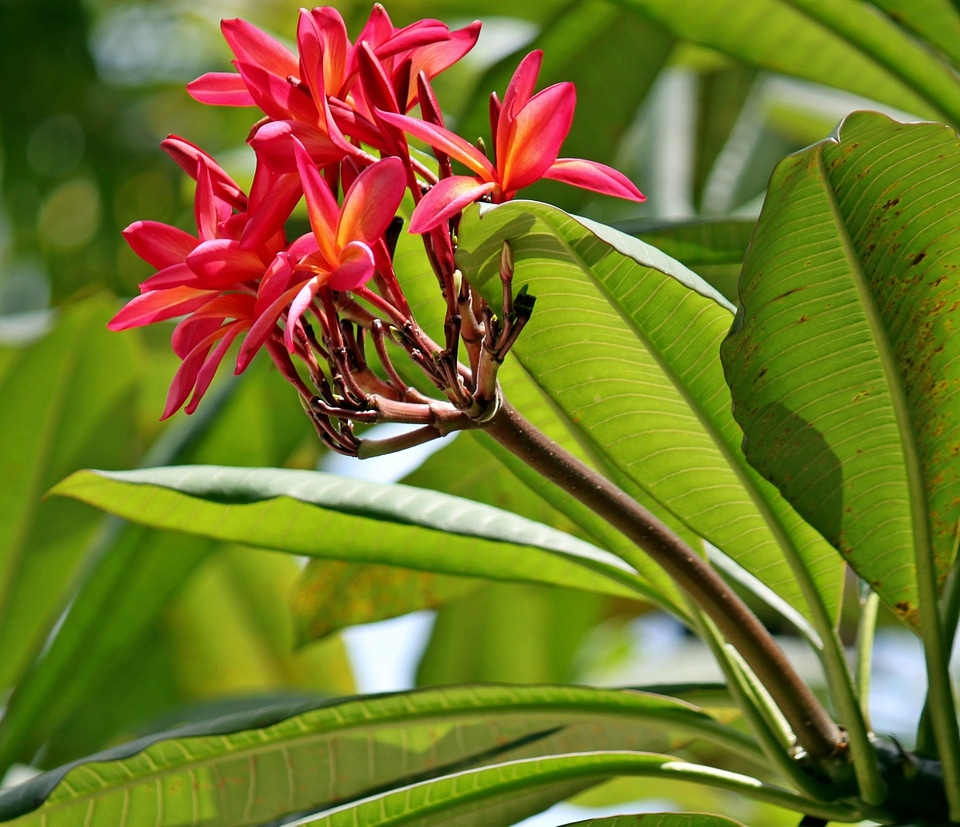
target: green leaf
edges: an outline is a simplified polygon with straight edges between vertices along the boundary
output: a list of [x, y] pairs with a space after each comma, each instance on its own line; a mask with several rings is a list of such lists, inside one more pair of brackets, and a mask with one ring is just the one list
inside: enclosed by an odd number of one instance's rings
[[956, 65], [960, 63], [960, 12], [952, 0], [872, 0], [872, 4], [880, 9], [899, 25], [911, 32], [948, 56]]
[[348, 804], [299, 823], [316, 827], [353, 827], [357, 824], [381, 827], [414, 823], [421, 825], [483, 825], [490, 807], [505, 808], [512, 799], [526, 795], [539, 788], [572, 779], [599, 778], [622, 775], [670, 779], [680, 777], [694, 783], [704, 783], [721, 788], [737, 790], [745, 795], [790, 806], [801, 811], [849, 815], [857, 813], [848, 807], [814, 804], [778, 788], [765, 785], [755, 779], [729, 772], [683, 762], [668, 756], [639, 752], [617, 751], [595, 751], [588, 754], [569, 754], [505, 762], [492, 767], [465, 771], [434, 780], [423, 782], [355, 804]]
[[121, 472], [78, 472], [55, 487], [52, 492], [71, 496], [144, 524], [321, 558], [378, 563], [454, 575], [547, 583], [628, 596], [635, 594], [630, 586], [637, 579], [627, 565], [606, 552], [566, 534], [500, 510], [455, 497], [400, 485], [384, 485], [319, 473], [276, 469], [255, 469], [196, 466]]
[[[157, 639], [156, 621], [165, 604], [217, 545], [206, 538], [162, 534], [114, 520], [104, 523], [103, 516], [81, 506], [82, 512], [93, 525], [102, 524], [93, 542], [85, 542], [89, 561], [74, 584], [68, 610], [47, 643], [43, 658], [35, 659], [19, 677], [0, 722], [0, 768], [14, 761], [31, 762], [42, 745], [82, 710], [87, 718], [96, 700], [113, 699], [112, 710], [125, 703], [116, 696], [125, 692], [136, 695], [140, 689], [131, 681], [111, 682], [109, 677], [128, 658], [137, 654], [138, 643], [145, 635]], [[309, 427], [295, 399], [289, 405], [275, 398], [278, 378], [255, 363], [240, 381], [234, 381], [209, 394], [196, 415], [175, 421], [150, 451], [157, 461], [218, 459], [273, 464], [284, 462]], [[104, 314], [96, 330], [107, 337], [105, 346], [129, 344], [125, 337], [104, 330]], [[120, 423], [130, 418], [129, 407], [110, 423], [109, 438], [115, 443]], [[76, 756], [69, 743], [59, 743], [53, 754]], [[66, 467], [49, 485], [75, 466]], [[90, 733], [98, 728], [91, 720]], [[43, 505], [57, 506], [57, 499]]]
[[724, 363], [736, 404], [735, 414], [746, 432], [748, 457], [908, 623], [918, 625], [917, 561], [930, 557], [941, 584], [953, 560], [960, 507], [956, 498], [960, 477], [960, 343], [954, 318], [960, 297], [960, 235], [954, 218], [960, 205], [960, 147], [952, 130], [933, 124], [899, 124], [874, 113], [854, 113], [844, 123], [836, 140], [828, 140], [784, 161], [775, 174], [741, 283], [743, 308], [723, 348]]
[[[730, 398], [718, 358], [720, 342], [732, 321], [730, 306], [694, 273], [642, 242], [591, 222], [576, 219], [548, 205], [513, 200], [480, 214], [472, 209], [461, 222], [458, 261], [465, 274], [494, 302], [500, 291], [498, 269], [501, 247], [506, 238], [513, 244], [517, 285], [526, 285], [537, 298], [536, 311], [513, 350], [530, 374], [596, 452], [696, 533], [713, 543], [790, 603], [808, 612], [795, 570], [809, 579], [832, 615], [838, 605], [843, 566], [823, 540], [800, 519], [776, 490], [748, 465], [739, 447], [743, 436], [730, 411]], [[784, 549], [795, 558], [788, 563]]]
[[605, 609], [614, 599], [595, 594], [517, 583], [493, 583], [443, 607], [437, 614], [429, 643], [418, 666], [416, 682], [420, 685], [439, 685], [469, 682], [551, 683], [576, 682], [574, 662], [589, 634], [604, 617]]
[[[713, 0], [707, 4], [699, 0], [624, 0], [628, 7], [667, 28], [679, 37], [716, 50], [749, 64], [850, 91], [924, 117], [943, 118], [939, 105], [930, 103], [909, 87], [889, 70], [838, 34], [794, 8], [789, 0]], [[902, 61], [918, 70], [927, 69], [939, 79], [946, 69], [902, 30], [875, 15], [860, 0], [844, 0], [843, 4], [829, 0], [846, 18], [861, 23], [866, 17], [872, 32], [881, 28], [891, 50], [898, 53]], [[960, 94], [959, 86], [950, 96], [954, 101]]]
[[335, 560], [310, 560], [296, 582], [290, 600], [298, 645], [322, 638], [338, 630], [354, 624], [368, 623], [423, 609], [431, 609], [476, 590], [481, 582], [475, 578], [463, 578], [390, 566], [357, 565]]
[[258, 824], [287, 815], [329, 807], [452, 770], [526, 756], [607, 748], [630, 749], [670, 749], [699, 737], [762, 762], [749, 740], [690, 705], [670, 698], [631, 691], [560, 687], [526, 687], [481, 686], [448, 688], [338, 701], [308, 709], [303, 704], [232, 716], [143, 739], [47, 773], [0, 794], [0, 820], [15, 819], [17, 827], [38, 824], [72, 824], [83, 818], [91, 825], [180, 824], [201, 818], [208, 827]]
[[31, 346], [11, 352], [0, 382], [0, 484], [0, 687], [8, 687], [43, 643], [49, 627], [63, 606], [66, 589], [100, 520], [91, 511], [65, 501], [41, 502], [42, 494], [55, 482], [80, 465], [122, 466], [130, 461], [134, 438], [129, 410], [140, 377], [132, 339], [121, 340], [104, 329], [112, 308], [104, 298], [96, 297], [62, 309], [55, 328]]
[[647, 813], [635, 815], [623, 815], [585, 820], [565, 825], [565, 827], [746, 827], [741, 822], [710, 814], [700, 813]]
[[706, 281], [734, 305], [738, 302], [738, 291], [737, 286], [743, 257], [753, 233], [756, 222], [752, 220], [736, 219], [721, 219], [663, 224], [643, 224], [619, 227], [624, 231], [636, 236], [646, 243], [661, 250], [672, 258], [682, 262]]

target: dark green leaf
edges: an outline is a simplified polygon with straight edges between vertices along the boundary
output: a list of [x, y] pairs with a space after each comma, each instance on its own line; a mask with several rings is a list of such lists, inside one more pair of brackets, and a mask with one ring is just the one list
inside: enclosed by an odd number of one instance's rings
[[951, 0], [872, 0], [872, 4], [879, 8], [899, 25], [946, 54], [956, 65], [960, 63], [960, 12]]
[[526, 756], [598, 749], [669, 749], [693, 738], [704, 738], [762, 761], [747, 739], [684, 702], [638, 692], [564, 687], [514, 687], [482, 686], [443, 689], [340, 701], [309, 709], [302, 704], [237, 715], [143, 739], [40, 776], [0, 795], [0, 819], [18, 818], [18, 827], [36, 824], [74, 824], [79, 817], [92, 825], [180, 824], [201, 819], [208, 826], [239, 827], [354, 800], [446, 771]]

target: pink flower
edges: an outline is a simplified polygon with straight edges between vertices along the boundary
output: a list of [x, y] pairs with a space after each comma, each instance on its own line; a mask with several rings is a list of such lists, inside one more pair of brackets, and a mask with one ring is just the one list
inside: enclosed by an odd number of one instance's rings
[[375, 272], [377, 255], [375, 247], [381, 244], [384, 232], [395, 216], [406, 189], [406, 172], [402, 161], [396, 157], [385, 158], [366, 168], [355, 180], [339, 206], [305, 148], [295, 140], [296, 161], [303, 185], [312, 234], [300, 239], [279, 257], [261, 282], [255, 313], [257, 319], [241, 350], [240, 358], [242, 363], [249, 349], [259, 347], [277, 319], [285, 310], [284, 341], [289, 351], [294, 352], [294, 330], [322, 287], [343, 291], [355, 289], [365, 283]]
[[117, 313], [107, 326], [113, 330], [122, 330], [185, 316], [175, 329], [171, 340], [174, 350], [183, 361], [170, 387], [162, 418], [168, 418], [192, 396], [185, 411], [191, 414], [206, 391], [218, 367], [235, 338], [254, 324], [258, 282], [286, 243], [282, 227], [301, 195], [299, 175], [280, 175], [258, 166], [249, 198], [209, 155], [185, 140], [171, 136], [161, 146], [197, 181], [195, 200], [196, 237], [173, 226], [151, 221], [134, 222], [123, 233], [135, 252], [159, 270], [141, 285], [141, 293]]
[[423, 197], [411, 217], [410, 232], [425, 233], [441, 225], [472, 203], [486, 197], [496, 203], [512, 199], [517, 191], [543, 178], [561, 181], [589, 190], [641, 202], [646, 199], [626, 176], [605, 165], [587, 160], [557, 158], [559, 150], [571, 127], [575, 105], [575, 90], [572, 82], [558, 83], [533, 95], [542, 60], [542, 51], [536, 50], [525, 57], [518, 67], [507, 88], [502, 105], [498, 105], [494, 95], [491, 118], [495, 142], [496, 164], [491, 163], [483, 152], [459, 136], [440, 126], [403, 115], [385, 112], [378, 113], [383, 120], [406, 131], [468, 167], [474, 175], [457, 175], [442, 179]]
[[[431, 78], [457, 61], [477, 42], [479, 22], [454, 32], [437, 20], [423, 20], [401, 29], [395, 29], [382, 5], [376, 4], [355, 46], [350, 43], [342, 16], [332, 6], [301, 10], [297, 34], [298, 56], [252, 24], [239, 19], [222, 20], [221, 29], [234, 54], [237, 73], [210, 72], [188, 84], [188, 92], [198, 101], [214, 105], [257, 106], [270, 121], [257, 127], [250, 142], [274, 168], [288, 172], [295, 167], [289, 136], [297, 137], [320, 167], [340, 160], [347, 155], [362, 156], [362, 152], [343, 138], [344, 132], [365, 143], [384, 148], [372, 119], [372, 110], [359, 80], [358, 49], [369, 48], [381, 64], [404, 112], [416, 103], [416, 76], [421, 71]], [[345, 103], [350, 113], [330, 104], [329, 97]]]

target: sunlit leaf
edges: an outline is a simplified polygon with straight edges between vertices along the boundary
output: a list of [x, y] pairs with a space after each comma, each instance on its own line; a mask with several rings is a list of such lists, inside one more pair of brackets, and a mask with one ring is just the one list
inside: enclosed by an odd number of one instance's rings
[[576, 219], [550, 206], [515, 200], [481, 213], [470, 211], [461, 224], [459, 264], [493, 302], [500, 291], [497, 273], [502, 243], [508, 239], [513, 246], [516, 267], [515, 280], [538, 298], [534, 314], [513, 350], [528, 372], [595, 450], [697, 534], [709, 540], [799, 609], [805, 606], [796, 571], [806, 572], [830, 612], [838, 607], [843, 565], [825, 542], [801, 520], [774, 488], [748, 465], [739, 447], [743, 436], [730, 411], [731, 402], [718, 359], [720, 343], [734, 317], [729, 304], [691, 271], [642, 242], [591, 222]]
[[66, 601], [65, 591], [99, 522], [96, 515], [67, 502], [41, 502], [46, 489], [76, 467], [84, 465], [123, 466], [130, 461], [135, 437], [129, 412], [139, 379], [133, 339], [120, 340], [104, 328], [112, 310], [109, 300], [94, 298], [63, 309], [53, 330], [31, 346], [12, 351], [0, 382], [0, 487], [0, 686], [9, 686], [29, 658], [42, 647], [47, 630]]
[[[680, 776], [692, 782], [707, 783], [721, 788], [739, 790], [744, 794], [768, 801], [794, 802], [799, 810], [807, 803], [782, 790], [764, 785], [752, 778], [685, 762], [667, 756], [641, 752], [612, 751], [595, 751], [588, 754], [571, 754], [505, 762], [492, 767], [465, 771], [415, 785], [350, 805], [345, 805], [318, 816], [304, 818], [296, 824], [319, 827], [351, 827], [359, 823], [373, 827], [406, 824], [415, 819], [417, 824], [432, 827], [443, 825], [481, 825], [489, 823], [483, 820], [491, 807], [495, 812], [505, 810], [511, 802], [538, 789], [576, 778], [591, 778], [621, 775], [645, 776], [667, 779]], [[816, 804], [810, 803], [812, 809], [823, 812]], [[841, 805], [837, 812], [847, 809]]]
[[703, 813], [647, 813], [635, 815], [622, 815], [584, 820], [568, 824], [563, 827], [745, 827], [741, 822], [715, 815]]
[[901, 125], [875, 113], [855, 113], [844, 122], [837, 140], [828, 140], [784, 161], [776, 171], [741, 283], [742, 310], [722, 352], [736, 404], [735, 412], [746, 433], [747, 456], [908, 623], [918, 624], [916, 559], [931, 554], [941, 582], [953, 561], [960, 510], [957, 493], [960, 476], [960, 338], [956, 333], [955, 312], [960, 303], [960, 239], [954, 218], [960, 205], [960, 149], [955, 133], [941, 125]]
[[180, 824], [201, 819], [208, 827], [259, 824], [281, 816], [325, 808], [440, 774], [526, 756], [607, 749], [666, 749], [700, 737], [762, 761], [747, 739], [682, 701], [637, 692], [566, 687], [514, 687], [482, 686], [440, 689], [341, 701], [310, 709], [301, 704], [233, 716], [146, 738], [44, 774], [0, 795], [0, 819], [14, 819], [17, 826], [72, 824], [79, 818], [92, 825]]
[[456, 575], [548, 583], [629, 596], [634, 575], [626, 564], [610, 554], [562, 532], [471, 501], [400, 485], [386, 485], [313, 472], [209, 466], [186, 466], [123, 472], [78, 472], [55, 487], [54, 492], [78, 498], [126, 518], [151, 525], [310, 556], [399, 566]]
[[[680, 37], [729, 55], [746, 63], [853, 92], [924, 117], [943, 118], [936, 105], [924, 100], [888, 70], [836, 33], [805, 15], [787, 0], [712, 0], [708, 4], [698, 0], [627, 0], [627, 5], [638, 13], [659, 23]], [[906, 33], [875, 15], [860, 0], [845, 0], [833, 6], [841, 7], [839, 13], [857, 21], [865, 17], [886, 33], [891, 48], [899, 49], [900, 60], [919, 67], [930, 67], [939, 78], [945, 68]], [[949, 96], [955, 101], [960, 95], [959, 88]]]
[[[530, 507], [529, 496], [518, 497], [508, 489], [497, 496], [510, 496], [510, 505], [484, 499], [484, 482], [467, 490], [459, 485], [429, 486], [474, 499], [479, 499], [565, 529], [554, 521], [560, 513], [596, 544], [619, 555], [631, 553], [634, 548], [631, 542], [573, 496], [553, 484], [480, 431], [460, 435], [456, 443], [442, 453], [448, 453], [455, 464], [462, 452], [471, 450], [462, 446], [463, 441], [476, 441], [528, 489], [555, 509], [554, 516], [546, 518], [524, 509]], [[598, 459], [579, 444], [575, 432], [547, 397], [513, 360], [509, 360], [501, 367], [500, 376], [510, 389], [511, 400], [538, 429], [561, 444], [577, 458], [590, 464]], [[419, 323], [435, 335], [441, 334], [444, 305], [435, 277], [425, 264], [421, 240], [417, 237], [401, 233], [395, 266]], [[684, 616], [683, 602], [671, 580], [650, 560], [643, 556], [632, 563], [643, 578], [637, 585], [646, 597], [677, 615]], [[628, 481], [624, 485], [632, 495], [654, 510], [658, 507], [642, 490]], [[684, 532], [684, 527], [669, 514], [661, 511], [657, 514], [675, 529]], [[485, 467], [470, 461], [471, 453], [458, 466], [461, 480], [464, 467], [475, 469]], [[408, 370], [408, 359], [402, 358], [396, 364], [401, 371]], [[419, 371], [410, 371], [403, 375], [413, 384]], [[616, 467], [604, 466], [604, 472], [617, 475]]]
[[955, 65], [960, 64], [960, 11], [952, 0], [872, 0], [872, 4], [879, 8], [898, 24], [932, 45], [950, 57]]

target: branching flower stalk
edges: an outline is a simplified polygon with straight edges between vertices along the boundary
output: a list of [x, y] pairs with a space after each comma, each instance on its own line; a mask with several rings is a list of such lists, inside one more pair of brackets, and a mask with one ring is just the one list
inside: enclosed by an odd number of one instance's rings
[[[430, 19], [397, 29], [379, 4], [356, 42], [349, 42], [340, 14], [328, 7], [301, 11], [296, 54], [243, 20], [224, 20], [222, 30], [236, 57], [237, 73], [209, 73], [187, 86], [194, 98], [208, 104], [256, 107], [263, 115], [248, 135], [258, 163], [247, 194], [211, 156], [182, 138], [170, 136], [161, 146], [196, 183], [196, 235], [157, 222], [137, 221], [124, 232], [134, 250], [158, 270], [109, 324], [117, 330], [178, 318], [171, 342], [182, 363], [170, 388], [163, 417], [195, 410], [230, 348], [239, 342], [235, 373], [242, 372], [262, 349], [296, 390], [321, 442], [335, 452], [362, 458], [389, 453], [465, 429], [481, 428], [535, 470], [580, 500], [650, 555], [717, 626], [770, 694], [795, 733], [797, 748], [827, 778], [839, 774], [847, 762], [845, 735], [797, 674], [762, 624], [702, 557], [624, 492], [539, 432], [504, 399], [497, 373], [533, 313], [535, 298], [515, 288], [511, 244], [504, 243], [500, 264], [501, 308], [497, 313], [456, 266], [456, 237], [462, 211], [477, 201], [503, 202], [542, 177], [637, 202], [644, 197], [623, 174], [593, 161], [557, 158], [573, 118], [575, 90], [565, 82], [534, 93], [543, 55], [534, 51], [521, 62], [501, 101], [494, 93], [490, 107], [493, 157], [446, 128], [429, 80], [461, 58], [477, 40], [479, 23], [456, 31]], [[446, 316], [438, 342], [419, 325], [392, 263], [405, 195], [415, 204], [408, 226], [423, 240], [424, 260], [436, 278]], [[408, 434], [384, 440], [365, 439], [354, 427], [386, 422], [416, 426]], [[411, 156], [408, 134], [432, 146], [438, 163], [433, 170]], [[289, 218], [304, 199], [311, 232], [288, 239]], [[455, 174], [452, 161], [464, 165], [469, 174]], [[419, 103], [421, 118], [408, 114]]]

